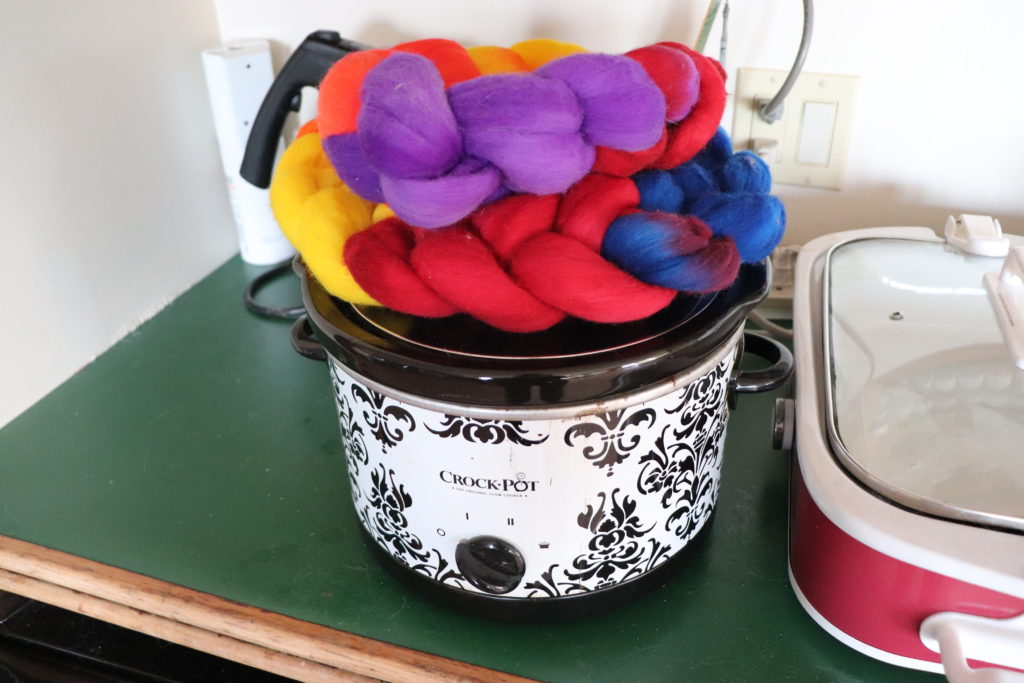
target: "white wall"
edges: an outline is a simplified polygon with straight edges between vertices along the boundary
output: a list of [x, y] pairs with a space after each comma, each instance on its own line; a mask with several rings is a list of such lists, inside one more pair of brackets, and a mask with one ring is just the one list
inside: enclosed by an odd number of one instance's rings
[[[941, 229], [948, 214], [958, 212], [997, 215], [1006, 230], [1024, 234], [1024, 127], [1020, 124], [1024, 103], [1024, 91], [1018, 86], [1024, 61], [1018, 30], [1024, 22], [1024, 3], [1014, 0], [857, 0], [818, 0], [813, 42], [806, 70], [861, 76], [846, 184], [841, 192], [777, 186], [791, 216], [789, 241], [803, 242], [815, 235], [846, 228], [888, 225], [924, 225]], [[801, 3], [797, 0], [737, 3], [730, 38], [729, 66], [757, 66], [788, 69], [799, 40]]]
[[185, 0], [156, 3], [127, 0], [5, 0], [0, 3], [0, 124], [4, 147], [0, 159], [0, 313], [0, 426], [16, 415], [237, 251], [199, 55], [200, 50], [220, 42], [212, 0]]
[[[861, 82], [845, 188], [839, 192], [776, 185], [775, 192], [784, 199], [789, 213], [788, 243], [801, 243], [818, 234], [856, 227], [918, 223], [940, 228], [951, 211], [995, 214], [1009, 231], [1024, 233], [1024, 127], [1024, 89], [1017, 87], [1023, 62], [1018, 28], [1024, 24], [1024, 3], [1019, 0], [817, 0], [814, 39], [805, 67], [809, 71], [859, 75]], [[372, 3], [352, 0], [215, 0], [224, 39], [264, 37], [275, 41], [279, 61], [312, 29], [338, 29], [343, 36], [382, 46], [421, 37], [447, 37], [469, 44], [507, 45], [529, 37], [548, 37], [577, 42], [592, 50], [619, 51], [665, 38], [693, 44], [707, 3], [703, 0], [499, 0], [484, 3], [477, 0], [378, 0]], [[788, 69], [795, 55], [801, 30], [802, 3], [798, 0], [732, 0], [726, 65], [734, 78], [736, 66]], [[705, 52], [718, 55], [717, 28]]]

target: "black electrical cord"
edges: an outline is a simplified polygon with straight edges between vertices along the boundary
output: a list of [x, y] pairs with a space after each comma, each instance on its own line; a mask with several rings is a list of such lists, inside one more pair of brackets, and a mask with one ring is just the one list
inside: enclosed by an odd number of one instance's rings
[[256, 301], [256, 295], [262, 288], [283, 274], [291, 271], [292, 265], [292, 259], [290, 258], [279, 263], [257, 276], [246, 286], [243, 297], [245, 308], [252, 314], [265, 318], [292, 320], [299, 318], [306, 311], [302, 305], [287, 307], [272, 307], [261, 304]]

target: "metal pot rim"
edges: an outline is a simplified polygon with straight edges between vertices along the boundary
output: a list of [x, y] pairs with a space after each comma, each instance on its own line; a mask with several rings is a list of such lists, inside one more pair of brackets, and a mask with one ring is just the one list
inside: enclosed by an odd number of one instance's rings
[[[737, 334], [749, 311], [762, 301], [770, 290], [771, 275], [769, 261], [744, 265], [734, 285], [716, 294], [691, 318], [649, 335], [642, 328], [634, 341], [573, 355], [524, 357], [516, 354], [500, 357], [469, 354], [415, 343], [367, 323], [367, 317], [352, 305], [329, 296], [297, 258], [294, 267], [301, 279], [303, 300], [313, 333], [328, 353], [350, 373], [366, 380], [369, 386], [387, 387], [393, 392], [450, 405], [470, 406], [491, 411], [602, 403], [654, 387], [666, 386], [703, 364]], [[538, 338], [527, 335], [506, 334], [511, 345], [528, 346]], [[409, 316], [403, 320], [414, 326], [417, 320]]]

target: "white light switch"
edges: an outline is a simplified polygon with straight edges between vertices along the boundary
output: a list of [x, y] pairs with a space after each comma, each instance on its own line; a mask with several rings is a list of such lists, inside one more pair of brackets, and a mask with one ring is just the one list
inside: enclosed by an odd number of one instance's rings
[[[757, 111], [761, 104], [776, 94], [788, 75], [787, 71], [741, 68], [738, 73], [734, 102], [733, 143], [735, 148], [755, 150], [769, 163], [774, 183], [834, 189], [841, 189], [847, 161], [858, 77], [853, 76], [807, 73], [801, 73], [784, 102], [782, 118], [770, 124], [758, 116]], [[771, 155], [761, 152], [771, 148]]]
[[797, 153], [797, 161], [807, 164], [828, 165], [837, 104], [833, 102], [805, 102], [803, 106], [803, 114], [800, 129], [799, 143]]

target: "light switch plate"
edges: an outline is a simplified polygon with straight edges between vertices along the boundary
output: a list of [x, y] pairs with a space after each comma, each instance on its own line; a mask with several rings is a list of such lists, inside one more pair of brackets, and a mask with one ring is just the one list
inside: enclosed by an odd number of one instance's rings
[[746, 68], [739, 68], [734, 102], [733, 141], [735, 149], [750, 149], [759, 152], [769, 165], [775, 183], [841, 190], [847, 164], [855, 100], [859, 78], [855, 76], [812, 73], [801, 73], [785, 100], [782, 118], [772, 123], [765, 122], [757, 114], [757, 109], [777, 93], [788, 75], [787, 71]]

